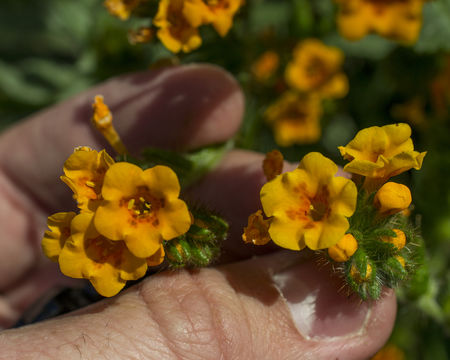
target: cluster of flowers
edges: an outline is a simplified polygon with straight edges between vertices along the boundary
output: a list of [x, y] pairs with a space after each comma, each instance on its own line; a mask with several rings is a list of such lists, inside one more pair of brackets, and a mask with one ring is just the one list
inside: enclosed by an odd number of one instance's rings
[[[201, 45], [202, 41], [199, 31], [199, 27], [203, 25], [212, 25], [219, 35], [223, 37], [227, 34], [232, 25], [234, 16], [243, 4], [244, 0], [160, 0], [156, 14], [152, 18], [152, 25], [158, 28], [156, 35], [167, 49], [175, 53], [182, 51], [189, 52], [197, 48]], [[149, 8], [148, 12], [152, 13], [152, 4], [147, 4], [149, 0], [105, 0], [104, 4], [110, 13], [124, 20], [129, 18], [131, 13], [147, 6]], [[144, 27], [135, 32], [131, 32], [130, 40], [135, 43], [150, 41], [153, 33], [151, 27]], [[142, 13], [147, 17], [147, 10], [141, 9]]]
[[48, 224], [50, 231], [46, 231], [42, 244], [45, 254], [51, 259], [58, 262], [62, 273], [69, 277], [89, 279], [98, 292], [104, 296], [113, 296], [123, 288], [128, 280], [135, 280], [144, 276], [148, 266], [158, 266], [164, 259], [163, 241], [175, 238], [187, 232], [191, 226], [192, 220], [185, 202], [179, 198], [180, 187], [176, 174], [167, 166], [157, 166], [144, 171], [136, 165], [125, 162], [116, 162], [103, 150], [99, 152], [85, 147], [76, 149], [64, 164], [64, 174], [61, 178], [72, 190], [79, 209], [79, 214], [72, 212], [57, 213], [49, 217]]
[[[180, 190], [180, 182], [175, 172], [170, 167], [159, 165], [144, 169], [132, 163], [124, 161], [115, 162], [104, 150], [98, 152], [87, 147], [78, 147], [65, 163], [61, 180], [71, 188], [79, 212], [60, 212], [48, 217], [48, 229], [45, 233], [42, 243], [43, 250], [47, 257], [58, 263], [62, 273], [69, 277], [88, 279], [100, 294], [108, 297], [117, 294], [129, 280], [137, 280], [146, 274], [148, 267], [160, 265], [166, 258], [171, 266], [177, 267], [194, 265], [203, 266], [207, 265], [219, 254], [216, 244], [217, 232], [223, 236], [227, 229], [227, 224], [217, 217], [199, 209], [190, 211], [184, 201], [179, 198]], [[126, 150], [112, 125], [112, 117], [101, 96], [97, 96], [95, 101], [93, 122], [119, 154], [126, 154]]]
[[416, 42], [422, 25], [422, 11], [424, 3], [430, 0], [333, 0], [338, 4], [339, 8], [337, 19], [337, 25], [342, 36], [350, 40], [359, 40], [369, 33], [376, 33], [384, 37], [397, 41], [409, 44]]
[[419, 236], [402, 212], [410, 207], [412, 198], [408, 187], [388, 179], [412, 168], [420, 170], [425, 153], [415, 152], [411, 137], [411, 130], [408, 124], [395, 124], [381, 127], [373, 127], [361, 130], [348, 145], [339, 149], [343, 157], [351, 162], [345, 165], [344, 170], [353, 174], [353, 180], [337, 175], [338, 167], [333, 161], [316, 152], [307, 154], [301, 161], [297, 169], [282, 174], [282, 155], [276, 151], [268, 154], [263, 165], [268, 181], [261, 189], [260, 196], [265, 218], [260, 210], [249, 216], [248, 226], [244, 228], [243, 241], [263, 246], [271, 240], [280, 247], [299, 251], [306, 247], [319, 253], [334, 263], [334, 270], [345, 275], [348, 285], [364, 299], [379, 297], [383, 285], [395, 287], [412, 269], [405, 259], [412, 259], [410, 245], [420, 240]]
[[[268, 107], [265, 113], [265, 117], [274, 130], [275, 141], [281, 146], [290, 146], [294, 144], [303, 144], [316, 142], [321, 136], [320, 120], [322, 113], [321, 100], [343, 98], [348, 93], [348, 79], [341, 69], [344, 59], [344, 54], [340, 49], [326, 45], [317, 39], [310, 38], [302, 41], [294, 48], [292, 58], [286, 66], [284, 73], [284, 80], [288, 88], [275, 103]], [[279, 61], [275, 52], [266, 52], [253, 64], [252, 72], [257, 79], [266, 79], [271, 73], [275, 72]]]

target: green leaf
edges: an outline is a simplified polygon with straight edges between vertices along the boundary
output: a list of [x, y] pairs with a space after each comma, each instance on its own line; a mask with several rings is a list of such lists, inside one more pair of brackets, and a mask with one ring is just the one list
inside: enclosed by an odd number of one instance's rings
[[423, 10], [423, 25], [419, 39], [414, 48], [417, 52], [424, 53], [434, 53], [440, 51], [450, 51], [450, 43], [448, 39], [450, 38], [450, 0], [436, 0], [425, 4]]

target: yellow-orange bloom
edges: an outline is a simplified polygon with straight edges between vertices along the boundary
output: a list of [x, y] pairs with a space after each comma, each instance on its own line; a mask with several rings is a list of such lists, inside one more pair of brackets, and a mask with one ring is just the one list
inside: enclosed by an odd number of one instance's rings
[[328, 254], [334, 261], [339, 262], [344, 262], [349, 260], [351, 256], [355, 253], [358, 247], [358, 244], [356, 240], [353, 235], [349, 234], [345, 234], [339, 241], [338, 243], [333, 246], [328, 248]]
[[141, 3], [147, 0], [105, 0], [104, 5], [111, 14], [123, 20], [128, 19], [132, 11]]
[[204, 24], [211, 24], [220, 36], [224, 37], [230, 29], [233, 23], [233, 18], [236, 13], [243, 4], [244, 0], [185, 0], [185, 3], [183, 11], [184, 16], [193, 27], [198, 27]]
[[393, 182], [387, 182], [378, 190], [374, 198], [374, 205], [379, 211], [382, 215], [386, 216], [394, 214], [404, 210], [408, 208], [412, 202], [412, 198], [411, 193], [408, 187], [404, 185]]
[[406, 360], [406, 357], [404, 353], [401, 349], [396, 346], [391, 344], [392, 345], [388, 345], [383, 348], [369, 360]]
[[284, 163], [284, 159], [282, 153], [278, 150], [273, 150], [267, 153], [263, 161], [263, 171], [266, 177], [267, 181], [273, 180], [276, 176], [282, 173]]
[[259, 210], [249, 216], [248, 221], [248, 226], [244, 228], [244, 232], [242, 236], [244, 242], [248, 243], [252, 243], [255, 245], [264, 245], [268, 243], [271, 239], [268, 231], [270, 223], [270, 220], [263, 218], [261, 209]]
[[267, 217], [272, 217], [269, 229], [270, 236], [275, 243], [282, 247], [294, 250], [300, 250], [306, 246], [314, 250], [326, 248], [333, 246], [343, 237], [349, 226], [347, 218], [355, 212], [357, 193], [356, 185], [349, 179], [334, 176], [338, 170], [337, 165], [319, 153], [314, 152], [306, 155], [302, 160], [296, 170], [282, 174], [263, 186], [260, 193], [262, 206]]
[[125, 285], [126, 281], [139, 279], [145, 275], [147, 268], [147, 263], [145, 258], [139, 258], [133, 255], [127, 248], [124, 241], [113, 241], [99, 234], [93, 225], [92, 219], [93, 213], [83, 213], [78, 215], [72, 220], [71, 229], [71, 236], [67, 239], [58, 259], [61, 271], [64, 275], [74, 278], [83, 278], [88, 279], [100, 294], [108, 297], [116, 295]]
[[395, 246], [397, 250], [401, 250], [406, 244], [406, 236], [404, 232], [398, 229], [393, 229], [396, 235], [396, 237], [387, 236], [383, 236], [381, 239], [382, 241], [390, 243]]
[[165, 253], [163, 245], [161, 245], [159, 249], [152, 255], [146, 259], [147, 265], [151, 267], [151, 266], [155, 266], [159, 265], [163, 262], [165, 257]]
[[251, 73], [255, 79], [260, 82], [264, 82], [268, 80], [273, 76], [277, 69], [279, 65], [279, 55], [274, 51], [266, 51], [252, 64], [251, 69]]
[[157, 35], [166, 48], [175, 53], [182, 51], [185, 52], [189, 52], [201, 46], [202, 40], [198, 32], [198, 26], [193, 26], [187, 19], [184, 13], [187, 2], [184, 0], [160, 0], [158, 11], [153, 20], [153, 25], [159, 28]]
[[48, 219], [47, 223], [49, 230], [45, 232], [42, 242], [42, 248], [45, 255], [51, 260], [55, 262], [58, 261], [59, 256], [62, 249], [66, 241], [70, 236], [71, 233], [70, 228], [72, 220], [76, 214], [73, 212], [62, 212], [51, 215]]
[[339, 146], [340, 153], [345, 159], [351, 161], [344, 168], [345, 171], [384, 181], [391, 177], [399, 174], [412, 168], [416, 169], [420, 169], [426, 152], [420, 153], [414, 150], [414, 146], [411, 137], [411, 130], [410, 125], [403, 123], [387, 125], [382, 127], [375, 126], [359, 131], [353, 140], [345, 146]]
[[109, 167], [114, 164], [114, 160], [103, 150], [98, 152], [87, 147], [75, 148], [75, 150], [66, 161], [63, 169], [65, 175], [61, 176], [61, 180], [69, 186], [74, 193], [73, 197], [77, 202], [78, 207], [83, 211], [94, 211], [99, 203], [102, 184], [104, 176]]
[[344, 60], [344, 54], [340, 49], [328, 46], [316, 39], [307, 39], [298, 44], [294, 50], [293, 59], [287, 66], [285, 72], [285, 78], [288, 85], [301, 92], [316, 93], [322, 97], [329, 98], [339, 98], [345, 96], [348, 91], [348, 80], [345, 74], [341, 71], [341, 67]]
[[282, 95], [279, 99], [266, 110], [265, 116], [269, 124], [273, 127], [275, 140], [279, 146], [290, 146], [296, 144], [306, 144], [313, 143], [319, 140], [321, 134], [320, 119], [322, 111], [320, 100], [317, 96], [307, 96], [288, 91]]
[[185, 202], [178, 198], [180, 191], [179, 181], [175, 173], [169, 168], [165, 166], [157, 166], [144, 170], [133, 164], [124, 162], [120, 162], [111, 166], [105, 175], [102, 191], [103, 201], [96, 210], [94, 220], [95, 226], [99, 233], [112, 240], [123, 240], [130, 251], [136, 256], [147, 259], [160, 249], [163, 240], [170, 240], [187, 232], [191, 224], [191, 217]]
[[425, 0], [335, 0], [339, 6], [339, 11], [337, 19], [338, 28], [342, 36], [351, 40], [359, 40], [367, 34], [373, 32], [387, 38], [407, 43], [413, 43], [417, 40], [422, 24], [422, 10]]

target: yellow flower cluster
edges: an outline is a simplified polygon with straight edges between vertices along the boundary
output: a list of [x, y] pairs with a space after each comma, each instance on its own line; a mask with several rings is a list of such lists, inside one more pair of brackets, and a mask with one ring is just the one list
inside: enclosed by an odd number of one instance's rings
[[[232, 25], [234, 16], [243, 4], [244, 0], [160, 0], [157, 12], [152, 20], [152, 24], [158, 29], [156, 34], [166, 48], [175, 53], [182, 51], [187, 52], [194, 50], [200, 46], [202, 42], [199, 32], [199, 27], [203, 25], [212, 25], [219, 35], [223, 37], [227, 34]], [[124, 20], [128, 18], [132, 11], [144, 0], [106, 0], [104, 3], [110, 13]], [[135, 34], [132, 38], [133, 42], [148, 41], [151, 37], [152, 33], [149, 27], [140, 30], [140, 34]]]
[[[269, 219], [264, 222], [260, 213], [256, 213], [258, 220], [251, 216], [248, 227], [244, 230], [244, 240], [249, 242], [249, 234], [254, 227], [254, 233], [263, 234], [262, 238], [267, 239], [263, 228], [267, 228], [267, 233], [276, 244], [287, 249], [300, 250], [307, 247], [313, 250], [328, 248], [336, 244], [342, 238], [349, 227], [348, 218], [354, 213], [356, 206], [357, 192], [356, 185], [350, 180], [336, 175], [338, 168], [331, 160], [316, 152], [312, 152], [306, 155], [301, 161], [297, 169], [278, 175], [262, 187], [260, 194], [262, 206], [265, 214]], [[258, 245], [266, 243], [255, 236], [251, 241]]]
[[342, 36], [351, 40], [358, 40], [370, 33], [376, 33], [384, 37], [398, 41], [411, 44], [417, 40], [422, 24], [422, 13], [423, 5], [428, 0], [335, 0], [339, 7], [337, 22], [339, 30]]
[[116, 162], [103, 150], [99, 152], [83, 147], [75, 150], [64, 164], [64, 174], [61, 178], [72, 190], [80, 212], [57, 213], [49, 217], [48, 224], [50, 230], [45, 233], [42, 243], [44, 253], [52, 260], [58, 262], [62, 273], [73, 278], [84, 278], [89, 279], [98, 292], [104, 296], [113, 296], [123, 288], [127, 280], [135, 280], [145, 275], [148, 266], [160, 265], [164, 258], [163, 241], [172, 239], [187, 232], [191, 224], [191, 217], [185, 202], [178, 198], [180, 187], [176, 174], [167, 166], [157, 166], [144, 170], [133, 164], [125, 162]]
[[295, 144], [304, 144], [316, 142], [321, 136], [320, 118], [322, 113], [321, 100], [328, 98], [340, 98], [346, 95], [348, 91], [348, 79], [341, 69], [344, 58], [342, 51], [337, 48], [328, 46], [316, 39], [305, 39], [294, 48], [292, 60], [286, 66], [284, 77], [289, 89], [272, 105], [268, 108], [265, 114], [267, 120], [274, 130], [276, 142], [282, 146], [289, 146]]
[[116, 162], [103, 150], [99, 152], [86, 147], [76, 148], [64, 165], [64, 175], [60, 178], [72, 189], [80, 214], [72, 212], [53, 214], [48, 220], [49, 230], [45, 233], [42, 243], [44, 253], [52, 260], [58, 262], [62, 273], [70, 277], [88, 279], [100, 294], [108, 297], [117, 294], [125, 285], [127, 280], [136, 280], [145, 275], [148, 266], [158, 266], [164, 259], [163, 240], [170, 240], [187, 232], [192, 222], [190, 213], [185, 202], [179, 199], [180, 187], [176, 174], [167, 166], [157, 166], [144, 170], [133, 164], [125, 162]]
[[[347, 146], [339, 148], [345, 159], [350, 160], [344, 169], [357, 175], [354, 181], [336, 175], [338, 168], [331, 160], [316, 152], [309, 153], [301, 161], [296, 170], [282, 173], [282, 155], [277, 151], [268, 153], [262, 167], [268, 180], [259, 191], [263, 212], [259, 210], [249, 217], [248, 226], [244, 228], [243, 241], [262, 246], [271, 240], [279, 246], [293, 250], [301, 250], [306, 247], [312, 250], [327, 249], [329, 258], [346, 273], [351, 286], [357, 290], [361, 287], [362, 299], [367, 297], [367, 286], [372, 286], [371, 297], [376, 298], [381, 287], [374, 287], [373, 283], [378, 279], [377, 267], [380, 262], [385, 262], [392, 268], [387, 276], [399, 276], [395, 279], [401, 279], [405, 271], [406, 261], [401, 250], [406, 246], [408, 226], [403, 225], [392, 216], [407, 209], [411, 203], [411, 193], [407, 186], [386, 180], [411, 168], [420, 169], [425, 153], [414, 152], [409, 125], [403, 124], [395, 124], [382, 127], [373, 127], [361, 130]], [[372, 259], [366, 254], [367, 247], [373, 250], [373, 246], [379, 246], [386, 255]], [[356, 184], [362, 176], [366, 177], [359, 194]]]

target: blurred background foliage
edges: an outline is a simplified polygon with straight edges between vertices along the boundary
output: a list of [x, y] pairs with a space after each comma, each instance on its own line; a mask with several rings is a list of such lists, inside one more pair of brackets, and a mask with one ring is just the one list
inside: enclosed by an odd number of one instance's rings
[[[27, 115], [71, 96], [107, 78], [128, 72], [149, 68], [152, 64], [202, 62], [214, 63], [227, 69], [239, 80], [245, 92], [247, 104], [244, 124], [236, 140], [236, 146], [265, 152], [279, 148], [288, 160], [297, 161], [310, 150], [320, 151], [342, 165], [337, 148], [352, 139], [357, 130], [370, 126], [407, 121], [412, 127], [417, 151], [428, 151], [422, 170], [408, 173], [401, 180], [411, 186], [415, 207], [412, 215], [422, 227], [426, 245], [425, 261], [408, 287], [399, 290], [399, 308], [396, 326], [390, 341], [404, 351], [407, 359], [450, 359], [450, 274], [449, 270], [450, 236], [450, 0], [437, 0], [424, 4], [423, 25], [418, 41], [413, 46], [404, 46], [376, 35], [369, 35], [359, 41], [351, 42], [341, 37], [336, 30], [336, 6], [332, 0], [249, 0], [235, 18], [233, 27], [224, 39], [209, 29], [200, 29], [204, 44], [193, 52], [175, 57], [156, 40], [148, 44], [130, 45], [127, 38], [127, 30], [150, 25], [148, 18], [133, 17], [125, 22], [111, 16], [104, 8], [101, 0], [41, 0], [37, 3], [26, 0], [1, 0], [0, 8], [0, 130]], [[292, 56], [292, 50], [299, 40], [311, 37], [319, 38], [327, 44], [341, 48], [345, 54], [344, 70], [349, 79], [350, 91], [344, 99], [324, 101], [321, 121], [322, 135], [320, 140], [312, 144], [280, 147], [276, 144], [271, 130], [264, 121], [264, 110], [287, 88], [282, 79], [284, 67]], [[280, 57], [279, 71], [266, 81], [258, 81], [251, 73], [252, 64], [267, 50], [274, 50]]]

